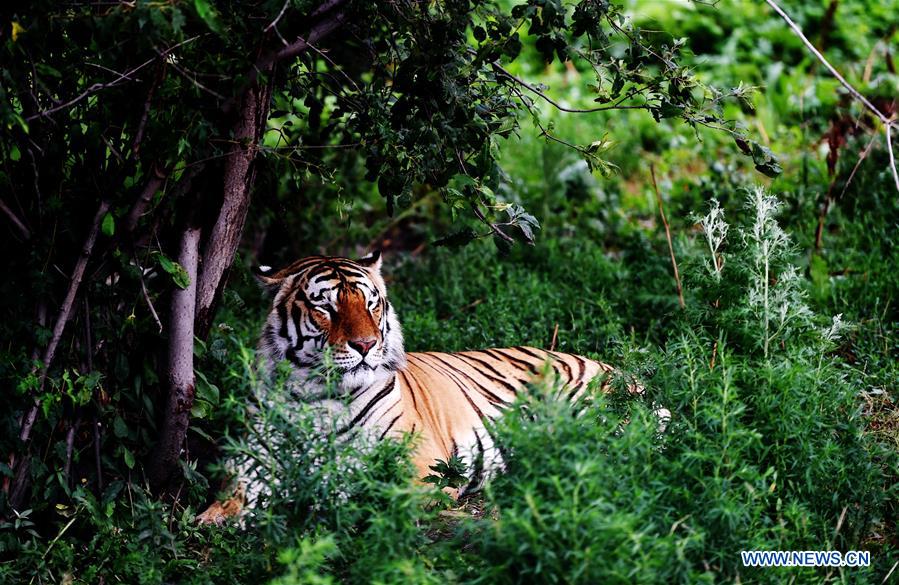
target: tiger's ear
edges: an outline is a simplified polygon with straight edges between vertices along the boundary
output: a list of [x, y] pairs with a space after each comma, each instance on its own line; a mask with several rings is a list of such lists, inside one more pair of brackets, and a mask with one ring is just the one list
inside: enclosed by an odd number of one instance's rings
[[280, 285], [283, 280], [283, 276], [279, 276], [278, 271], [273, 270], [271, 266], [261, 265], [252, 270], [257, 279], [258, 282], [268, 289], [273, 289]]
[[366, 256], [358, 260], [357, 263], [363, 266], [374, 269], [376, 272], [380, 273], [381, 268], [382, 264], [382, 256], [380, 250], [375, 250]]

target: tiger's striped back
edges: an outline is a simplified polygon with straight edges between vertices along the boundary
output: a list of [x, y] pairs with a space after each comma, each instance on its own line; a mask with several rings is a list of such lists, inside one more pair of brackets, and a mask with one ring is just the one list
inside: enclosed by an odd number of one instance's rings
[[353, 424], [366, 429], [380, 437], [411, 432], [419, 435], [413, 459], [420, 476], [424, 477], [437, 459], [447, 461], [454, 456], [461, 458], [469, 471], [470, 481], [464, 491], [479, 487], [485, 479], [502, 467], [502, 460], [487, 429], [486, 421], [494, 419], [510, 407], [527, 384], [547, 375], [546, 383], [558, 388], [561, 399], [574, 399], [580, 396], [593, 378], [612, 372], [610, 366], [576, 355], [547, 351], [530, 347], [514, 347], [452, 353], [430, 352], [406, 354], [406, 365], [396, 372], [396, 378], [378, 392], [373, 392], [354, 409]]

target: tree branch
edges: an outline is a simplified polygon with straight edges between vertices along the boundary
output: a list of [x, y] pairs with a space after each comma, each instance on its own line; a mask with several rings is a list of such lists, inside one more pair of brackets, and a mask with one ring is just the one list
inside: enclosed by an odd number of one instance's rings
[[[94, 217], [80, 255], [72, 274], [67, 292], [59, 311], [50, 340], [43, 354], [37, 395], [43, 391], [49, 369], [55, 357], [56, 351], [69, 318], [99, 231], [102, 220], [109, 208], [109, 203], [104, 200], [100, 204]], [[27, 480], [27, 473], [29, 466], [27, 457], [23, 457], [15, 469], [15, 473], [11, 488], [10, 502], [13, 508], [19, 507], [24, 494], [24, 486]], [[34, 403], [21, 419], [19, 438], [22, 443], [28, 443], [37, 417], [39, 406], [38, 396], [34, 397]], [[11, 468], [15, 461], [11, 460]]]
[[[315, 19], [330, 14], [330, 17], [317, 23], [313, 26], [305, 37], [299, 37], [292, 43], [282, 48], [268, 53], [258, 59], [247, 76], [249, 88], [255, 87], [259, 74], [268, 74], [274, 65], [280, 61], [295, 57], [306, 51], [309, 46], [328, 36], [346, 21], [346, 14], [342, 11], [331, 14], [333, 10], [345, 4], [347, 0], [333, 0], [326, 2], [313, 12], [310, 18]], [[234, 106], [233, 99], [228, 101], [223, 108], [226, 112]]]
[[158, 57], [154, 57], [131, 69], [123, 73], [119, 73], [117, 78], [110, 82], [102, 83], [94, 83], [78, 96], [64, 103], [40, 112], [26, 118], [29, 122], [42, 117], [46, 117], [65, 109], [102, 90], [114, 87], [126, 81], [131, 80], [131, 76], [160, 58], [165, 58], [173, 51], [178, 48], [194, 41], [204, 35], [197, 35], [176, 44], [162, 52], [159, 53]]
[[0, 198], [0, 209], [8, 218], [19, 231], [24, 240], [28, 240], [31, 236], [30, 230], [12, 209], [8, 207], [4, 201]]
[[153, 197], [168, 177], [168, 170], [160, 168], [154, 164], [152, 169], [151, 174], [140, 195], [130, 210], [124, 224], [124, 233], [131, 234], [135, 229], [140, 219], [146, 211]]
[[[58, 345], [68, 320], [88, 262], [92, 253], [102, 219], [109, 208], [109, 202], [102, 201], [94, 217], [91, 227], [84, 244], [79, 258], [73, 271], [68, 289], [55, 323], [51, 338], [44, 352], [42, 360], [39, 388], [39, 394], [43, 387], [50, 367], [54, 359]], [[38, 405], [36, 403], [23, 420], [20, 436], [22, 442], [28, 441], [36, 417]]]
[[502, 76], [512, 81], [534, 93], [557, 109], [564, 112], [571, 113], [589, 113], [613, 110], [630, 109], [646, 109], [645, 105], [620, 105], [620, 102], [611, 105], [585, 109], [571, 108], [563, 106], [551, 98], [538, 88], [530, 84], [521, 78], [516, 76], [504, 68], [498, 62], [491, 62], [490, 64], [493, 69]]
[[476, 203], [472, 202], [471, 207], [477, 218], [491, 229], [496, 235], [510, 244], [514, 244], [515, 240], [510, 236], [501, 230], [497, 224], [489, 221], [485, 216]]
[[899, 174], [897, 170], [894, 153], [892, 148], [891, 129], [894, 121], [883, 113], [847, 81], [813, 44], [809, 41], [800, 28], [781, 8], [774, 0], [764, 0], [782, 18], [812, 53], [848, 91], [852, 96], [869, 110], [885, 125], [886, 143], [890, 161], [890, 169], [898, 192], [899, 190]]

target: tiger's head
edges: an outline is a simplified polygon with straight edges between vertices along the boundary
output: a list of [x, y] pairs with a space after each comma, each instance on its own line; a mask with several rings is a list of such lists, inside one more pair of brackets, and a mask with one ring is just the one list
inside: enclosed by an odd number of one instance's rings
[[260, 339], [260, 351], [272, 364], [288, 359], [311, 384], [315, 381], [308, 376], [322, 365], [326, 348], [330, 349], [332, 361], [342, 376], [340, 384], [344, 389], [358, 388], [387, 375], [401, 367], [405, 361], [401, 329], [393, 309], [387, 298], [386, 289], [381, 273], [381, 257], [379, 251], [359, 260], [319, 256], [304, 258], [279, 271], [262, 266], [257, 273], [260, 280], [275, 291], [272, 307]]

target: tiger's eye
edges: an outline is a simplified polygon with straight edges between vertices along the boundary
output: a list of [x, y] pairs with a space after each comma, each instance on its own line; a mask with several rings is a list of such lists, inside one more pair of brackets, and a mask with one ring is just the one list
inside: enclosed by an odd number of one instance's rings
[[328, 314], [323, 311], [319, 310], [311, 310], [311, 317], [314, 323], [321, 328], [327, 328], [330, 324], [330, 318]]

